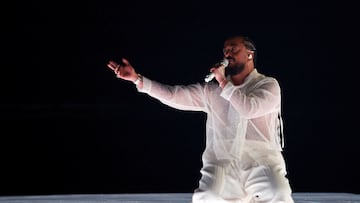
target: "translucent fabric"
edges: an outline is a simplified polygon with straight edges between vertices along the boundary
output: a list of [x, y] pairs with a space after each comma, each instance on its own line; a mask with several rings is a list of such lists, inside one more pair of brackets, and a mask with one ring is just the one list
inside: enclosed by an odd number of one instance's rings
[[203, 163], [227, 164], [235, 160], [240, 160], [244, 146], [245, 139], [259, 141], [264, 143], [267, 149], [277, 150], [281, 151], [282, 146], [281, 143], [282, 123], [280, 114], [281, 110], [281, 93], [279, 84], [276, 79], [260, 74], [255, 68], [246, 78], [243, 84], [236, 86], [229, 80], [227, 84], [222, 90], [216, 82], [190, 84], [192, 85], [179, 85], [169, 86], [143, 77], [143, 87], [138, 89], [139, 92], [145, 93], [157, 99], [161, 102], [169, 106], [180, 110], [193, 111], [202, 111], [207, 113], [206, 130], [206, 147], [203, 156]]

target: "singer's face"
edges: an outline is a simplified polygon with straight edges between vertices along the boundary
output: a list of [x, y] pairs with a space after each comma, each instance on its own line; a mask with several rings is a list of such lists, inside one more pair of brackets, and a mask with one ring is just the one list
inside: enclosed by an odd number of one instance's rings
[[226, 75], [235, 75], [241, 72], [242, 72], [245, 67], [245, 63], [247, 62], [247, 50], [243, 43], [243, 42], [242, 38], [232, 38], [225, 41], [223, 50], [224, 56], [225, 58], [229, 60], [229, 64], [225, 70], [226, 71]]

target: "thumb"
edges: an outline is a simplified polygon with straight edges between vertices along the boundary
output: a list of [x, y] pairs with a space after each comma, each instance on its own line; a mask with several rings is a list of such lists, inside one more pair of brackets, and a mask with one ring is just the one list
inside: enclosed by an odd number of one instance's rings
[[127, 59], [123, 58], [122, 57], [122, 62], [126, 65], [130, 65], [129, 61]]

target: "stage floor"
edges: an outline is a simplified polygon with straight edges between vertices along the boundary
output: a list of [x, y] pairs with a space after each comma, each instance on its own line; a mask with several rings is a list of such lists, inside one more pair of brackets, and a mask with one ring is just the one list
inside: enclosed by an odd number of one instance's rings
[[[0, 203], [144, 203], [190, 203], [192, 194], [190, 193], [152, 193], [148, 194], [79, 194], [57, 195], [48, 195], [26, 196], [6, 196], [0, 197]], [[293, 197], [296, 203], [360, 203], [360, 194], [342, 193], [293, 193]]]

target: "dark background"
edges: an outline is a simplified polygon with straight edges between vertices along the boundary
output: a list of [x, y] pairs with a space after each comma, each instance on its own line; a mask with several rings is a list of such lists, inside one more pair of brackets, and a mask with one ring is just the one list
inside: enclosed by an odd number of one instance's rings
[[2, 50], [0, 121], [0, 156], [1, 160], [0, 195], [102, 193], [193, 192], [200, 177], [201, 155], [204, 146], [205, 114], [201, 112], [186, 112], [172, 109], [147, 96], [137, 92], [133, 84], [117, 79], [106, 65], [110, 59], [119, 61], [126, 56], [139, 73], [157, 81], [169, 84], [186, 84], [202, 82], [210, 67], [222, 57], [221, 50], [225, 37], [234, 34], [245, 34], [254, 40], [258, 50], [258, 71], [278, 78], [282, 88], [285, 143], [284, 155], [288, 166], [288, 176], [294, 192], [345, 192], [360, 193], [358, 185], [360, 179], [358, 162], [359, 148], [358, 114], [356, 70], [357, 47], [355, 43], [356, 17], [355, 7], [345, 3], [335, 3], [324, 1], [217, 1], [190, 2], [182, 1], [93, 1], [80, 3], [61, 1], [26, 1], [3, 8], [5, 15], [2, 26]]

